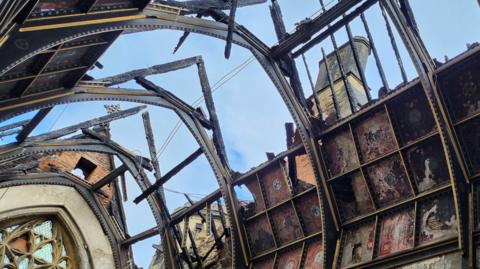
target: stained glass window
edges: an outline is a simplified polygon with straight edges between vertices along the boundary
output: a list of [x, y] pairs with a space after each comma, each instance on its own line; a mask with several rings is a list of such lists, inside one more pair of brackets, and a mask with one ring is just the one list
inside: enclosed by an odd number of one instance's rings
[[5, 269], [72, 269], [76, 268], [73, 261], [71, 253], [66, 244], [69, 241], [60, 223], [52, 219], [38, 218], [39, 219], [27, 220], [15, 223], [9, 222], [8, 224], [0, 225], [0, 268]]

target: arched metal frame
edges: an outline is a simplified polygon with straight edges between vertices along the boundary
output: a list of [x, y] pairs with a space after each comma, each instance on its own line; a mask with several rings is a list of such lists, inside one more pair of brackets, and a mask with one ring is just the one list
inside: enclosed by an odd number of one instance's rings
[[[129, 155], [119, 151], [110, 145], [95, 139], [86, 138], [82, 139], [58, 140], [44, 141], [23, 146], [11, 146], [1, 151], [0, 162], [7, 162], [11, 159], [41, 153], [47, 153], [67, 151], [93, 152], [107, 154], [118, 157], [121, 162], [125, 165], [142, 191], [148, 188], [151, 184], [145, 175], [142, 168], [137, 162], [134, 155]], [[99, 219], [109, 239], [114, 254], [115, 262], [118, 267], [124, 268], [127, 263], [126, 259], [118, 247], [125, 238], [120, 235], [116, 235], [111, 231], [116, 231], [115, 226], [102, 211], [98, 209], [99, 204], [92, 204], [93, 200], [93, 193], [86, 188], [89, 185], [72, 182], [70, 185], [75, 187], [85, 197], [89, 193], [87, 200]], [[1, 182], [9, 182], [27, 180], [34, 178], [31, 184], [40, 184], [45, 181], [38, 175], [46, 174], [47, 176], [45, 183], [52, 184], [57, 184], [51, 178], [62, 176], [54, 173], [42, 173], [25, 176], [9, 175], [5, 180], [0, 179]], [[148, 196], [147, 200], [157, 225], [161, 225], [161, 207], [156, 197]]]
[[[115, 18], [106, 23], [98, 23], [94, 21], [89, 25], [83, 25], [72, 27], [65, 27], [59, 24], [55, 28], [43, 29], [32, 27], [22, 28], [15, 32], [5, 44], [2, 51], [8, 51], [9, 55], [1, 55], [4, 60], [0, 66], [2, 74], [34, 55], [42, 51], [71, 40], [94, 34], [113, 31], [170, 29], [197, 33], [221, 39], [227, 39], [228, 28], [226, 24], [195, 18], [180, 16], [147, 10], [144, 14]], [[50, 107], [55, 104], [96, 100], [113, 100], [137, 102], [160, 106], [171, 109], [177, 113], [201, 146], [214, 172], [227, 205], [228, 214], [231, 216], [234, 234], [242, 237], [241, 222], [238, 218], [234, 194], [228, 169], [222, 165], [214, 148], [200, 123], [195, 118], [176, 107], [161, 100], [151, 100], [157, 96], [146, 92], [142, 93], [126, 90], [79, 87], [73, 89], [49, 93], [47, 97], [37, 100], [28, 97], [5, 103], [0, 110], [3, 114], [0, 118], [5, 119], [30, 111], [41, 108]], [[297, 99], [293, 90], [280, 69], [278, 62], [270, 57], [270, 49], [242, 27], [238, 26], [233, 36], [233, 42], [251, 51], [267, 73], [282, 97], [299, 129], [303, 144], [313, 166], [317, 180], [317, 188], [322, 216], [325, 257], [325, 266], [330, 265], [333, 259], [336, 239], [338, 235], [339, 227], [331, 200], [322, 198], [329, 195], [321, 167], [321, 157], [317, 151], [316, 142], [313, 135], [313, 126], [304, 108]], [[249, 254], [243, 238], [234, 238], [233, 242], [235, 250], [240, 245], [241, 252], [234, 251], [233, 259], [238, 267], [248, 263]], [[29, 39], [29, 46], [25, 51], [25, 47], [17, 48], [15, 40]], [[239, 261], [237, 254], [243, 254], [243, 261]], [[14, 55], [25, 55], [17, 60]]]

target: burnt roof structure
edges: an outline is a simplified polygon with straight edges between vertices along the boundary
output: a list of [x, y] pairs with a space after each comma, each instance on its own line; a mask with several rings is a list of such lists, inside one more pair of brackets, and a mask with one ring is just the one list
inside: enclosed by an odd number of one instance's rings
[[[236, 21], [236, 8], [265, 3], [266, 0], [149, 1], [143, 0], [5, 0], [0, 3], [0, 122], [34, 111], [33, 118], [0, 126], [0, 138], [15, 135], [15, 141], [0, 147], [0, 189], [33, 186], [62, 186], [71, 189], [84, 200], [101, 237], [107, 235], [103, 248], [91, 249], [81, 238], [90, 231], [84, 224], [77, 233], [66, 216], [48, 207], [33, 214], [25, 209], [21, 200], [0, 206], [0, 228], [4, 259], [0, 259], [0, 268], [26, 268], [22, 257], [28, 257], [30, 264], [44, 268], [136, 268], [132, 256], [132, 244], [160, 234], [163, 268], [214, 268], [205, 262], [214, 249], [231, 253], [231, 268], [415, 268], [445, 264], [453, 268], [478, 267], [478, 202], [480, 170], [480, 80], [480, 45], [470, 45], [467, 51], [444, 63], [432, 59], [422, 39], [408, 0], [369, 0], [333, 1], [328, 7], [320, 0], [321, 13], [298, 23], [293, 32], [287, 32], [278, 1], [272, 0], [270, 8], [278, 43], [271, 47]], [[294, 124], [286, 124], [286, 151], [276, 155], [267, 153], [268, 161], [245, 173], [234, 172], [230, 166], [204, 60], [200, 55], [103, 78], [94, 78], [87, 73], [94, 67], [102, 67], [98, 60], [120, 35], [163, 29], [184, 32], [174, 51], [178, 50], [192, 32], [225, 41], [224, 57], [230, 58], [232, 45], [243, 47], [253, 55], [275, 86], [294, 120]], [[139, 113], [146, 105], [168, 109], [176, 114], [198, 143], [198, 149], [167, 173], [161, 173], [149, 112], [142, 113], [150, 157], [139, 156], [110, 138], [108, 123]], [[162, 186], [202, 154], [206, 157], [218, 183], [217, 191], [170, 215]], [[121, 112], [113, 108], [108, 115], [36, 136], [30, 134], [57, 104], [111, 100], [144, 104]], [[192, 66], [196, 67], [207, 112], [195, 107], [145, 77], [179, 70]], [[155, 227], [135, 235], [128, 234], [122, 202], [126, 198], [125, 175], [128, 171], [142, 192], [133, 200], [137, 204], [146, 200], [156, 223]], [[392, 52], [388, 60], [395, 67], [386, 69], [386, 55], [381, 55], [371, 31], [366, 11], [380, 14]], [[210, 250], [203, 257], [199, 252], [187, 223], [191, 215], [200, 215], [213, 238]], [[33, 221], [20, 225], [28, 214], [46, 216], [55, 213], [63, 224], [50, 229], [68, 226], [64, 237], [40, 234]], [[62, 257], [47, 259], [34, 255], [35, 238], [52, 243], [64, 238], [67, 243], [50, 252]], [[314, 48], [318, 53], [319, 72], [315, 84], [305, 55]], [[240, 201], [235, 188], [245, 185], [254, 201]], [[313, 98], [306, 99], [302, 75], [309, 78]], [[219, 208], [221, 227], [212, 222], [211, 207]], [[350, 25], [355, 21], [359, 23], [366, 35], [355, 36]], [[134, 80], [143, 90], [116, 87]], [[404, 66], [407, 61], [414, 67], [415, 76], [409, 78]], [[348, 41], [339, 45], [336, 34], [345, 30]], [[330, 107], [324, 107], [319, 91], [325, 91]], [[328, 121], [320, 115], [327, 109], [334, 112]], [[366, 73], [369, 58], [375, 65], [374, 72]], [[388, 78], [387, 73], [397, 73], [400, 82]], [[299, 56], [304, 62], [305, 70], [297, 67]], [[93, 175], [95, 167], [103, 168], [101, 175]], [[94, 154], [95, 163], [81, 154]], [[328, 54], [322, 42], [332, 44]], [[83, 249], [69, 258], [72, 249]], [[110, 258], [98, 258], [98, 250]], [[71, 171], [79, 168], [84, 178]], [[73, 165], [62, 157], [76, 160]], [[114, 158], [121, 164], [115, 168]], [[345, 106], [349, 113], [341, 114]]]

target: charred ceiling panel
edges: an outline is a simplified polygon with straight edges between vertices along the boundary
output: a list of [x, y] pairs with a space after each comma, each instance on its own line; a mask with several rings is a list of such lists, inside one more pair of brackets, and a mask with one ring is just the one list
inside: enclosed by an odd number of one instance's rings
[[458, 127], [458, 131], [461, 143], [466, 154], [470, 170], [472, 174], [477, 175], [480, 171], [480, 117], [476, 117], [476, 118], [469, 121], [463, 124]]
[[448, 72], [443, 72], [438, 76], [440, 88], [446, 101], [447, 107], [463, 151], [469, 171], [471, 176], [476, 177], [480, 172], [480, 79], [480, 58], [477, 53], [466, 60]]
[[419, 219], [418, 219], [420, 227], [419, 234], [419, 245], [423, 245], [439, 241], [456, 237], [458, 225], [455, 211], [453, 200], [451, 193], [443, 194], [439, 196], [433, 197], [421, 202], [421, 205], [419, 211]]
[[428, 140], [409, 148], [406, 152], [406, 159], [416, 185], [418, 192], [423, 192], [447, 183], [449, 179], [448, 169], [440, 139], [436, 136]]
[[449, 105], [453, 120], [457, 122], [480, 113], [480, 75], [479, 77], [480, 69], [480, 57], [476, 56], [466, 62], [447, 72], [441, 74], [439, 84], [447, 100], [447, 104]]
[[415, 225], [414, 214], [415, 214], [413, 209], [408, 208], [400, 211], [385, 215], [380, 219], [379, 237], [378, 256], [386, 256], [405, 250], [412, 248], [414, 245], [414, 229]]
[[273, 269], [274, 265], [274, 258], [276, 257], [271, 257], [264, 259], [260, 261], [254, 263], [253, 266], [254, 269]]
[[322, 224], [321, 213], [319, 205], [319, 201], [317, 191], [313, 190], [295, 200], [296, 208], [305, 230], [306, 235], [310, 235], [320, 233], [322, 229]]
[[383, 155], [392, 151], [396, 148], [396, 144], [394, 135], [386, 113], [383, 109], [368, 117], [357, 124], [354, 129], [357, 138], [359, 142], [360, 152], [363, 161], [366, 162], [373, 160]]
[[303, 234], [301, 226], [293, 205], [291, 203], [287, 203], [278, 207], [271, 211], [271, 216], [274, 226], [275, 231], [278, 238], [278, 244], [283, 245], [301, 238], [303, 237]]
[[251, 206], [248, 207], [248, 216], [251, 216], [264, 210], [265, 210], [265, 204], [261, 188], [257, 179], [256, 177], [257, 176], [253, 177], [245, 183], [246, 186], [251, 193], [253, 197], [254, 201], [253, 202], [253, 207]]
[[262, 184], [265, 191], [268, 204], [270, 207], [278, 204], [290, 198], [291, 196], [290, 187], [289, 187], [284, 168], [284, 165], [280, 163], [275, 164], [259, 173], [259, 179]]
[[299, 268], [301, 262], [302, 256], [302, 247], [298, 247], [294, 249], [286, 252], [280, 253], [279, 252], [278, 260], [278, 264], [276, 268], [293, 269]]
[[356, 147], [351, 132], [347, 129], [335, 134], [330, 137], [325, 139], [323, 150], [325, 156], [330, 177], [334, 177], [338, 175], [343, 174], [356, 168], [359, 166], [359, 161], [357, 155]]
[[429, 106], [428, 102], [424, 94], [422, 94], [420, 86], [416, 86], [416, 88], [409, 93], [397, 99], [389, 105], [390, 112], [391, 110], [394, 125], [398, 128], [399, 140], [402, 145], [405, 145], [411, 142], [435, 131], [436, 129], [434, 118]]
[[377, 204], [381, 207], [383, 207], [390, 204], [407, 198], [412, 195], [412, 191], [404, 167], [398, 154], [374, 164], [366, 169], [369, 181], [374, 194], [373, 196]]
[[342, 218], [346, 220], [372, 212], [374, 209], [374, 205], [369, 193], [369, 191], [365, 180], [360, 172], [355, 172], [345, 176], [340, 179], [335, 180], [332, 184], [333, 191], [336, 195], [335, 198], [341, 214]]
[[323, 245], [322, 241], [313, 241], [315, 242], [310, 242], [306, 247], [306, 256], [304, 266], [304, 268], [311, 268], [322, 269], [323, 267], [324, 256], [323, 249]]
[[273, 233], [269, 222], [266, 215], [262, 213], [262, 215], [255, 218], [249, 221], [245, 224], [247, 233], [247, 236], [249, 240], [250, 248], [255, 256], [259, 254], [275, 247], [275, 243]]
[[373, 255], [374, 250], [375, 232], [375, 222], [369, 223], [362, 223], [355, 227], [350, 228], [345, 230], [342, 239], [342, 250], [340, 263], [342, 268], [352, 266], [361, 263], [367, 262], [371, 260]]

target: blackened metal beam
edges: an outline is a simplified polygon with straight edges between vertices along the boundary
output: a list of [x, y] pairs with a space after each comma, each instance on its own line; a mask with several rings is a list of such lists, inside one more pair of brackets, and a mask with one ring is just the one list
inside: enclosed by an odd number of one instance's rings
[[176, 166], [144, 191], [141, 195], [134, 199], [134, 201], [137, 205], [139, 203], [147, 197], [154, 192], [161, 186], [174, 176], [184, 168], [195, 160], [201, 155], [203, 154], [203, 152], [201, 148], [199, 148], [193, 153], [189, 156], [186, 159]]
[[[286, 38], [285, 40], [271, 49], [271, 53], [272, 57], [276, 58], [280, 58], [282, 57], [301, 44], [307, 41], [315, 34], [319, 31], [327, 26], [340, 17], [349, 10], [356, 5], [362, 2], [362, 0], [351, 0], [349, 1], [339, 1], [335, 6], [319, 15], [313, 19], [297, 27], [297, 30]], [[377, 2], [376, 1], [369, 1], [371, 2]]]
[[25, 141], [25, 140], [38, 125], [48, 114], [53, 108], [54, 107], [50, 107], [41, 110], [37, 112], [35, 116], [31, 119], [27, 125], [23, 127], [22, 131], [16, 136], [17, 143], [21, 143]]
[[[340, 29], [370, 7], [379, 0], [367, 0], [353, 11], [344, 16], [339, 19], [334, 23], [327, 29], [316, 36], [303, 46], [299, 49], [292, 53], [293, 58], [296, 58], [308, 51], [310, 49], [324, 40], [331, 34], [335, 32]], [[350, 2], [348, 1], [340, 1], [343, 2]], [[329, 24], [327, 23], [325, 26]]]
[[112, 182], [121, 175], [125, 173], [128, 169], [126, 165], [124, 164], [122, 164], [122, 165], [116, 168], [107, 175], [98, 181], [94, 184], [93, 183], [92, 190], [95, 191], [96, 191], [100, 189], [106, 185], [110, 184]]
[[136, 77], [135, 80], [138, 84], [148, 90], [157, 93], [161, 97], [167, 100], [175, 105], [178, 109], [183, 111], [191, 116], [196, 118], [202, 125], [204, 127], [210, 129], [212, 128], [210, 121], [192, 107], [176, 96], [170, 92], [164, 89], [143, 77]]
[[134, 70], [127, 72], [95, 80], [94, 82], [102, 83], [106, 86], [112, 86], [124, 83], [134, 79], [138, 77], [145, 77], [147, 76], [161, 74], [178, 70], [187, 68], [195, 64], [200, 60], [200, 56], [192, 57], [180, 60], [158, 65], [151, 66], [151, 67]]
[[100, 117], [74, 125], [40, 135], [27, 138], [25, 141], [31, 142], [36, 141], [41, 141], [54, 139], [68, 135], [76, 132], [82, 129], [89, 128], [95, 126], [104, 124], [136, 114], [147, 107], [143, 105], [144, 106], [139, 106], [110, 114], [105, 116]]

